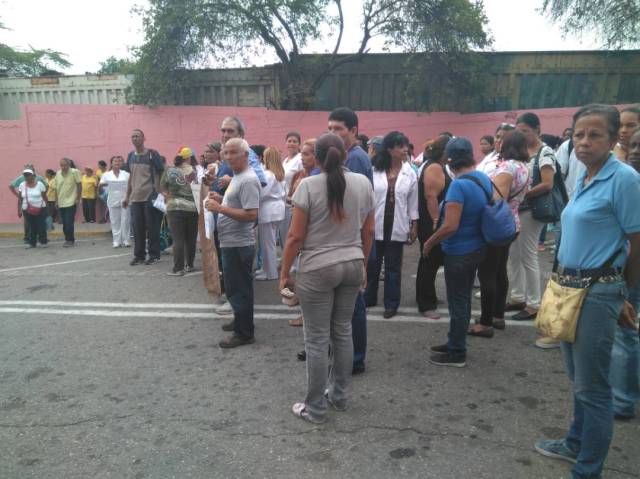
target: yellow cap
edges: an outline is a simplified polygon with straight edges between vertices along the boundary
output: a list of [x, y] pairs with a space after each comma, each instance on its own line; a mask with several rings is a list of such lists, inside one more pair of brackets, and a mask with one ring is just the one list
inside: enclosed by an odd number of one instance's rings
[[179, 151], [178, 155], [185, 159], [185, 160], [190, 159], [193, 154], [192, 150], [188, 147], [182, 147]]

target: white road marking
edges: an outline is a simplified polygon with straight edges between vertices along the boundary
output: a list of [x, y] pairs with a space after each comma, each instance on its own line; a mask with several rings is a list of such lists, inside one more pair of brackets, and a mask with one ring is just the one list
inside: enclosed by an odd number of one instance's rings
[[[212, 305], [194, 304], [163, 304], [141, 303], [133, 304], [111, 303], [39, 301], [0, 301], [0, 313], [54, 315], [118, 318], [166, 318], [189, 319], [230, 319], [232, 316], [219, 316], [213, 312]], [[298, 316], [297, 310], [283, 305], [256, 305], [254, 317], [257, 320], [277, 320], [294, 318]], [[371, 311], [366, 318], [370, 321], [393, 323], [446, 324], [450, 321], [448, 315], [444, 315], [438, 320], [426, 319], [418, 315], [409, 316], [405, 315], [398, 315], [392, 318], [385, 318], [378, 314], [370, 314], [375, 311]], [[533, 321], [517, 321], [507, 320], [506, 323], [511, 326], [533, 326]], [[176, 308], [180, 309], [203, 310], [208, 311], [196, 312], [170, 311]], [[63, 307], [71, 307], [75, 309], [64, 309], [52, 308], [52, 306]], [[115, 309], [110, 308], [125, 308], [127, 307], [139, 310]], [[260, 310], [271, 310], [277, 312], [267, 313]], [[152, 309], [153, 310], [141, 311], [138, 309]]]
[[[18, 244], [4, 245], [0, 245], [0, 249], [16, 248], [20, 248], [24, 249], [26, 245], [22, 242]], [[50, 245], [58, 245], [58, 244], [62, 245], [64, 242], [64, 240], [55, 240], [53, 241], [48, 241], [49, 246]], [[95, 240], [85, 239], [76, 239], [75, 241], [76, 243], [87, 242], [96, 242], [94, 241], [100, 238], [96, 238]]]
[[66, 261], [53, 263], [39, 264], [26, 266], [16, 267], [12, 268], [0, 269], [0, 273], [10, 272], [14, 271], [25, 270], [55, 266], [70, 264], [93, 261], [112, 258], [127, 256], [131, 256], [131, 253], [124, 253], [122, 254], [110, 255], [98, 257], [94, 257], [81, 259], [77, 259]]

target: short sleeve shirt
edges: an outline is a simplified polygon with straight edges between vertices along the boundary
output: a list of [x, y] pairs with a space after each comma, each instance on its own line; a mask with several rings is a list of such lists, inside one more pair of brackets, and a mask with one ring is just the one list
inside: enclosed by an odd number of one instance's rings
[[[21, 175], [17, 177], [9, 184], [13, 188], [18, 188], [25, 180], [24, 176], [22, 175]], [[46, 179], [38, 175], [36, 175], [36, 180], [41, 183], [45, 186], [49, 185]]]
[[44, 201], [42, 197], [42, 193], [48, 189], [41, 183], [36, 181], [35, 187], [29, 187], [26, 182], [21, 183], [18, 188], [20, 192], [22, 199], [22, 209], [26, 210], [28, 205], [41, 208], [45, 206]]
[[107, 205], [112, 208], [121, 206], [126, 194], [129, 177], [129, 173], [120, 169], [118, 176], [112, 170], [102, 174], [100, 181], [100, 185], [104, 185], [107, 193]]
[[81, 195], [83, 199], [97, 199], [97, 187], [99, 180], [95, 175], [91, 176], [83, 175], [81, 180], [82, 186]]
[[81, 183], [81, 175], [78, 169], [70, 168], [65, 176], [63, 175], [62, 170], [58, 171], [55, 178], [55, 187], [58, 198], [58, 207], [63, 208], [74, 206], [77, 200], [77, 185]]
[[308, 216], [307, 234], [301, 250], [299, 272], [309, 272], [339, 263], [365, 258], [362, 249], [361, 229], [366, 219], [374, 210], [374, 199], [372, 186], [366, 177], [360, 174], [345, 172], [346, 189], [343, 203], [346, 219], [339, 223], [334, 222], [329, 211], [327, 197], [327, 175], [323, 173], [306, 178], [300, 182], [291, 200], [294, 206], [306, 212]]
[[558, 256], [558, 263], [566, 268], [581, 269], [589, 269], [600, 268], [617, 251], [621, 251], [613, 265], [621, 268], [626, 262], [626, 235], [640, 232], [640, 175], [631, 167], [616, 159], [614, 155], [610, 155], [606, 163], [592, 180], [584, 187], [585, 173], [579, 178], [574, 195], [564, 210], [561, 219], [562, 234]]
[[165, 190], [169, 191], [171, 197], [166, 203], [167, 211], [180, 211], [197, 212], [196, 206], [191, 187], [191, 182], [187, 177], [193, 173], [194, 171], [190, 164], [183, 167], [172, 167], [165, 169], [160, 182], [161, 187]]
[[[456, 256], [467, 255], [481, 248], [485, 243], [481, 230], [481, 214], [487, 203], [486, 195], [477, 184], [470, 180], [458, 178], [452, 182], [445, 198], [445, 203], [459, 203], [463, 206], [458, 229], [454, 235], [443, 241], [442, 248], [445, 254]], [[466, 174], [478, 178], [486, 191], [492, 191], [492, 185], [487, 175], [477, 170]]]
[[47, 200], [51, 202], [55, 202], [57, 197], [56, 195], [55, 182], [55, 177], [52, 178], [47, 180], [48, 187], [47, 192]]
[[[253, 169], [249, 167], [241, 173], [234, 175], [224, 195], [222, 205], [238, 209], [258, 209], [260, 201], [260, 193], [261, 185], [257, 175]], [[221, 247], [238, 247], [255, 245], [254, 222], [241, 222], [224, 215], [221, 212], [218, 216], [217, 228]]]
[[367, 177], [373, 185], [373, 172], [371, 160], [367, 154], [359, 145], [355, 145], [348, 151], [345, 166], [352, 172], [361, 174]]

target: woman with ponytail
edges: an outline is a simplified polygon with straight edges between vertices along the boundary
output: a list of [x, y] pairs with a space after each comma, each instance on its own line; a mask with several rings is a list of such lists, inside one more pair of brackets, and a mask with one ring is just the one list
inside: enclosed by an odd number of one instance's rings
[[[313, 423], [325, 422], [328, 404], [337, 410], [346, 410], [347, 392], [350, 383], [353, 364], [353, 349], [351, 322], [357, 295], [365, 283], [365, 268], [373, 240], [374, 228], [374, 200], [371, 184], [365, 176], [343, 169], [346, 153], [343, 141], [336, 135], [328, 133], [321, 136], [316, 143], [316, 155], [321, 170], [321, 174], [302, 179], [292, 199], [293, 213], [282, 261], [280, 288], [294, 289], [299, 297], [304, 317], [304, 325], [308, 391], [304, 402], [295, 403], [292, 408], [294, 415]], [[290, 269], [299, 252], [300, 258], [296, 281], [290, 275]], [[329, 344], [333, 357], [330, 372], [327, 379]]]

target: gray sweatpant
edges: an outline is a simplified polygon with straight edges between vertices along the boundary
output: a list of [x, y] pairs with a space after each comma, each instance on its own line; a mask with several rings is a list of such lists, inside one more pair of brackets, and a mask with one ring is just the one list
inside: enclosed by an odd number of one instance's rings
[[[351, 323], [357, 294], [364, 282], [364, 267], [363, 260], [354, 260], [337, 264], [309, 272], [298, 273], [296, 283], [296, 291], [299, 297], [304, 317], [304, 328], [307, 374], [307, 395], [305, 401], [306, 408], [311, 416], [321, 420], [326, 416], [327, 406], [324, 392], [328, 385], [330, 401], [341, 408], [346, 405], [346, 393], [351, 381], [351, 375], [353, 364], [353, 346], [351, 328]], [[329, 366], [328, 351], [329, 341], [332, 347], [332, 363], [327, 384], [327, 371]]]

